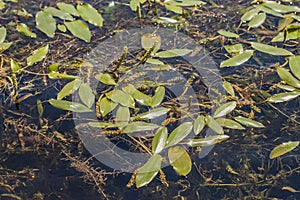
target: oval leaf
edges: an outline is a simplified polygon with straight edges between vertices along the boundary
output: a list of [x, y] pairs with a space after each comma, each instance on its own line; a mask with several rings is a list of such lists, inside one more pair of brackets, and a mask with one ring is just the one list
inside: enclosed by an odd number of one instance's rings
[[110, 74], [105, 73], [103, 74], [96, 75], [96, 78], [101, 82], [107, 85], [116, 85], [116, 83], [114, 79], [112, 78]]
[[57, 96], [57, 99], [60, 100], [69, 95], [74, 93], [79, 87], [81, 83], [81, 80], [80, 79], [76, 79], [66, 84], [60, 91]]
[[2, 27], [0, 27], [0, 43], [3, 43], [5, 40], [7, 33], [6, 28]]
[[234, 90], [231, 84], [232, 83], [230, 83], [226, 81], [223, 82], [223, 87], [226, 91], [226, 92], [232, 96], [235, 96]]
[[143, 119], [150, 119], [150, 120], [161, 116], [164, 115], [169, 112], [170, 109], [162, 107], [158, 108], [156, 108], [149, 111], [141, 114], [137, 116], [140, 118]]
[[47, 53], [48, 53], [49, 45], [45, 45], [47, 46], [38, 49], [34, 51], [32, 55], [27, 58], [27, 66], [31, 66], [36, 63], [42, 60], [46, 57]]
[[162, 127], [160, 128], [156, 131], [156, 132], [152, 142], [152, 151], [154, 154], [158, 154], [159, 153], [164, 149], [167, 139], [168, 135], [168, 131], [166, 127]]
[[258, 27], [264, 23], [266, 19], [266, 15], [263, 11], [263, 13], [259, 13], [259, 14], [254, 16], [248, 24], [248, 25], [250, 28], [254, 28]]
[[300, 92], [295, 91], [293, 92], [289, 92], [276, 94], [269, 98], [268, 101], [274, 103], [284, 102], [289, 101], [296, 98], [300, 95]]
[[192, 123], [190, 122], [186, 122], [180, 125], [175, 129], [172, 132], [169, 136], [167, 140], [167, 144], [166, 147], [169, 147], [174, 145], [182, 141], [191, 131], [193, 127]]
[[176, 147], [171, 147], [168, 151], [168, 155], [169, 161], [175, 171], [180, 175], [185, 176], [190, 173], [192, 166], [191, 158], [184, 148], [183, 148], [179, 146], [174, 146]]
[[111, 101], [105, 97], [101, 99], [100, 102], [100, 112], [103, 117], [104, 117], [109, 113], [115, 109], [115, 108], [118, 104], [112, 101]]
[[41, 11], [36, 14], [36, 22], [37, 28], [47, 35], [49, 37], [53, 38], [55, 33], [56, 27], [56, 22], [55, 20], [50, 13], [42, 11]]
[[214, 131], [215, 132], [219, 134], [224, 134], [223, 128], [222, 128], [218, 122], [214, 120], [211, 116], [207, 115], [209, 116], [206, 116], [206, 120], [208, 127]]
[[283, 155], [291, 151], [296, 148], [299, 144], [299, 141], [289, 141], [291, 142], [286, 142], [281, 144], [277, 146], [271, 151], [270, 156], [269, 154], [270, 159], [273, 159]]
[[89, 28], [84, 22], [80, 20], [75, 20], [77, 21], [65, 22], [64, 23], [67, 28], [74, 36], [79, 38], [85, 41], [86, 42], [90, 42], [91, 36], [91, 34]]
[[91, 110], [84, 105], [79, 103], [73, 102], [62, 100], [57, 100], [51, 99], [53, 100], [49, 100], [49, 103], [53, 106], [60, 109], [65, 110], [76, 112], [92, 112], [92, 110]]
[[242, 53], [222, 62], [221, 63], [220, 67], [222, 68], [223, 67], [237, 66], [242, 64], [248, 61], [252, 56], [254, 51], [251, 50], [247, 50]]
[[197, 135], [202, 131], [205, 126], [205, 117], [203, 115], [199, 115], [194, 122], [193, 126], [194, 134]]
[[128, 124], [124, 129], [122, 132], [125, 133], [129, 133], [145, 131], [154, 130], [158, 128], [159, 128], [159, 126], [155, 124], [145, 122], [137, 121], [138, 122], [133, 122]]
[[261, 52], [262, 52], [273, 55], [282, 56], [287, 56], [294, 55], [291, 52], [285, 49], [280, 48], [269, 45], [264, 44], [255, 42], [251, 42], [251, 46], [255, 49]]
[[161, 155], [157, 154], [155, 154], [150, 157], [150, 158], [142, 167], [138, 169], [136, 176], [136, 187], [139, 188], [146, 185], [152, 181], [159, 171], [161, 167], [162, 159]]
[[139, 103], [143, 105], [150, 106], [152, 102], [152, 98], [149, 96], [143, 93], [136, 89], [135, 89], [132, 95], [135, 100]]
[[235, 120], [243, 125], [248, 126], [246, 127], [260, 128], [264, 128], [264, 125], [261, 123], [251, 119], [240, 116], [236, 116], [238, 117], [234, 117]]
[[168, 50], [159, 52], [155, 54], [156, 57], [163, 58], [170, 58], [174, 57], [183, 56], [191, 52], [192, 52], [192, 50], [186, 49], [174, 49], [172, 50]]
[[36, 38], [36, 34], [32, 32], [26, 24], [22, 23], [21, 23], [17, 25], [17, 31], [25, 35], [26, 36], [33, 38]]
[[114, 90], [109, 96], [108, 94], [108, 98], [117, 103], [120, 103], [121, 105], [133, 108], [135, 107], [135, 103], [134, 100], [132, 96], [120, 90]]
[[283, 68], [279, 67], [277, 67], [277, 72], [279, 76], [281, 79], [282, 80], [286, 82], [287, 84], [297, 88], [300, 88], [300, 80], [296, 79], [289, 71]]
[[271, 1], [267, 1], [262, 4], [262, 5], [267, 7], [277, 12], [283, 13], [294, 12], [300, 12], [300, 8], [296, 6], [286, 5], [281, 4]]
[[289, 58], [289, 65], [292, 72], [296, 78], [300, 80], [300, 56], [292, 56], [290, 57]]
[[57, 17], [63, 20], [67, 20], [71, 21], [75, 19], [68, 13], [64, 11], [56, 9], [57, 8], [52, 7], [48, 7], [44, 9], [44, 11], [49, 13], [53, 16]]
[[57, 2], [57, 7], [61, 10], [66, 12], [74, 16], [79, 16], [79, 13], [78, 12], [72, 4], [68, 4], [63, 2], [59, 2], [58, 4]]
[[121, 128], [122, 127], [128, 124], [128, 123], [130, 119], [130, 111], [128, 107], [120, 106], [117, 111], [116, 114], [116, 123], [120, 124]]
[[224, 118], [219, 118], [215, 120], [221, 125], [221, 126], [232, 129], [244, 130], [245, 129], [242, 125], [235, 121], [230, 119]]
[[84, 83], [80, 85], [79, 90], [79, 96], [81, 101], [89, 108], [91, 108], [93, 105], [95, 101], [95, 96], [89, 84], [88, 83]]
[[217, 108], [215, 112], [214, 113], [213, 117], [216, 118], [221, 117], [226, 115], [232, 111], [236, 108], [236, 102], [234, 101], [230, 102], [224, 104]]
[[89, 4], [85, 3], [82, 3], [77, 5], [77, 10], [82, 18], [83, 19], [94, 25], [101, 27], [103, 26], [103, 20], [102, 16], [98, 13], [98, 11]]
[[152, 96], [152, 100], [151, 107], [155, 107], [159, 105], [160, 105], [163, 100], [165, 96], [165, 87], [163, 86], [158, 86], [155, 91], [155, 93], [153, 97]]
[[228, 31], [223, 30], [219, 30], [218, 33], [223, 36], [231, 38], [239, 38], [239, 35]]

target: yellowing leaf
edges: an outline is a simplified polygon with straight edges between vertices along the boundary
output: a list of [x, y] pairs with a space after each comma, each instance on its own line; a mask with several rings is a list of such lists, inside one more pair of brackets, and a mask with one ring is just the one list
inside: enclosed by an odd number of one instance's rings
[[299, 141], [289, 141], [291, 142], [286, 142], [281, 144], [277, 146], [271, 151], [270, 156], [269, 154], [270, 159], [273, 159], [283, 155], [291, 151], [296, 148], [299, 144]]
[[83, 19], [94, 25], [101, 27], [103, 26], [103, 19], [99, 12], [93, 7], [89, 4], [85, 3], [82, 4], [78, 4], [77, 6], [77, 10], [82, 18]]
[[221, 63], [220, 67], [222, 68], [223, 67], [237, 66], [242, 64], [248, 61], [252, 56], [254, 51], [250, 50], [247, 50], [242, 53], [232, 57], [233, 58], [229, 58], [229, 59], [222, 62]]
[[86, 42], [90, 42], [91, 36], [91, 34], [89, 28], [84, 22], [80, 20], [75, 20], [77, 21], [65, 22], [64, 23], [67, 28], [74, 36], [79, 38], [85, 41]]
[[294, 55], [291, 52], [285, 49], [280, 48], [269, 45], [264, 44], [255, 42], [251, 42], [251, 46], [255, 49], [259, 51], [273, 55], [282, 56], [287, 56]]
[[31, 66], [36, 63], [42, 61], [46, 56], [48, 52], [49, 46], [50, 45], [45, 45], [47, 46], [38, 49], [34, 51], [32, 55], [27, 58], [27, 66]]
[[179, 146], [174, 146], [176, 147], [171, 147], [168, 151], [168, 155], [169, 161], [175, 171], [180, 175], [185, 176], [190, 173], [192, 166], [191, 158], [190, 157], [186, 150]]
[[50, 13], [42, 11], [41, 11], [36, 14], [36, 22], [37, 28], [47, 35], [49, 37], [53, 38], [55, 33], [56, 27], [56, 22], [55, 20]]

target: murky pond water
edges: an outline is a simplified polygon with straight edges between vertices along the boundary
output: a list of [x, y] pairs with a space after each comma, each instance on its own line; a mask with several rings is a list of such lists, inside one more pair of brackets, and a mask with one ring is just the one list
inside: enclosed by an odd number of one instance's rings
[[[300, 199], [300, 182], [299, 147], [281, 157], [274, 159], [269, 158], [270, 151], [279, 144], [290, 141], [299, 141], [300, 122], [299, 109], [299, 98], [280, 104], [272, 104], [266, 101], [265, 93], [274, 93], [274, 85], [280, 81], [276, 73], [275, 64], [284, 62], [283, 58], [257, 53], [253, 59], [239, 67], [219, 69], [220, 63], [229, 57], [223, 46], [234, 43], [234, 39], [218, 36], [217, 32], [221, 29], [233, 31], [246, 36], [251, 41], [258, 40], [267, 40], [275, 33], [267, 30], [276, 27], [278, 19], [268, 18], [267, 25], [256, 31], [240, 27], [240, 17], [252, 1], [207, 1], [206, 5], [187, 10], [176, 18], [178, 24], [158, 24], [154, 19], [158, 16], [171, 18], [174, 14], [160, 3], [142, 6], [141, 20], [129, 7], [129, 1], [89, 1], [85, 2], [98, 9], [104, 19], [104, 27], [90, 26], [92, 37], [89, 43], [83, 41], [68, 32], [57, 32], [53, 38], [48, 37], [36, 28], [34, 15], [46, 6], [56, 6], [57, 1], [6, 2], [6, 7], [0, 11], [0, 25], [7, 28], [7, 40], [12, 42], [12, 46], [1, 54], [0, 71], [1, 97], [0, 106], [0, 199], [65, 199], [204, 199]], [[223, 133], [230, 138], [216, 145], [200, 148], [192, 147], [184, 148], [191, 159], [191, 171], [186, 175], [178, 175], [178, 171], [167, 162], [168, 153], [162, 151], [164, 167], [149, 185], [139, 188], [132, 184], [132, 176], [149, 158], [149, 147], [153, 139], [153, 131], [146, 135], [137, 134], [120, 135], [118, 127], [96, 127], [85, 126], [87, 122], [96, 122], [100, 120], [117, 121], [118, 116], [124, 116], [118, 110], [136, 115], [131, 121], [142, 121], [145, 129], [149, 129], [149, 123], [164, 125], [170, 133], [181, 123], [190, 123], [189, 119], [199, 115], [213, 115], [216, 110], [214, 106], [227, 93], [222, 86], [224, 80], [231, 83], [236, 95], [226, 97], [228, 101], [238, 101], [234, 114], [251, 117], [265, 125], [265, 128], [225, 129]], [[118, 80], [117, 88], [130, 83], [149, 96], [155, 96], [159, 87], [165, 86], [166, 90], [160, 102], [169, 111], [158, 118], [141, 119], [143, 112], [151, 111], [155, 106], [141, 103], [144, 97], [135, 97], [138, 106], [125, 109], [121, 106], [127, 102], [121, 101], [117, 111], [111, 112], [106, 116], [97, 115], [97, 101], [105, 95], [109, 98], [114, 99], [103, 91], [111, 91], [115, 84], [112, 80]], [[60, 75], [80, 76], [81, 80], [90, 84], [96, 95], [91, 98], [83, 98], [76, 93], [62, 97], [70, 101], [92, 102], [92, 114], [64, 111], [49, 104], [49, 99], [56, 99], [61, 90], [71, 80], [49, 78], [49, 65], [59, 63], [58, 67]], [[160, 35], [160, 46], [161, 50], [182, 49], [192, 50], [189, 57], [184, 55], [180, 58], [160, 56], [165, 65], [159, 65], [160, 69], [144, 61], [155, 54], [153, 47], [146, 49], [142, 39], [148, 33]], [[27, 67], [14, 78], [11, 74], [11, 58], [26, 67], [26, 60], [32, 51], [46, 45], [50, 46], [48, 54], [41, 62]], [[37, 38], [31, 38], [23, 35], [16, 31], [16, 24], [25, 23], [37, 34]], [[216, 135], [215, 126], [203, 129], [207, 137]], [[102, 73], [108, 75], [94, 83], [92, 78]], [[296, 54], [300, 45], [286, 46]], [[178, 147], [184, 146], [186, 140], [180, 140]], [[18, 9], [24, 15], [18, 17], [15, 13]], [[61, 25], [65, 22], [60, 19], [56, 22]], [[185, 139], [200, 138], [193, 135]], [[65, 2], [76, 5], [72, 0]]]

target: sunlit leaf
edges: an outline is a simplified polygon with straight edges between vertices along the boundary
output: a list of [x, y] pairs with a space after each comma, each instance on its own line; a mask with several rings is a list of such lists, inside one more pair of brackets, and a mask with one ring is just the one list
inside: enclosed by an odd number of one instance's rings
[[56, 9], [57, 8], [51, 7], [46, 7], [45, 9], [44, 7], [44, 11], [50, 13], [52, 16], [57, 17], [64, 20], [68, 20], [71, 21], [75, 19], [68, 13], [64, 11]]
[[280, 78], [288, 84], [294, 87], [299, 88], [300, 88], [300, 80], [296, 79], [289, 71], [281, 67], [277, 67], [277, 72]]
[[231, 32], [230, 31], [220, 30], [219, 29], [218, 33], [223, 36], [231, 38], [239, 38], [239, 35]]
[[240, 53], [244, 51], [243, 48], [242, 44], [236, 44], [234, 45], [225, 45], [224, 47], [227, 52], [231, 54]]
[[79, 88], [79, 93], [78, 91], [80, 99], [88, 108], [91, 108], [93, 105], [95, 101], [95, 96], [92, 89], [88, 83], [82, 83]]
[[165, 4], [166, 9], [178, 14], [182, 14], [183, 10], [182, 11], [182, 7], [174, 5], [169, 4]]
[[152, 151], [154, 154], [158, 154], [159, 153], [164, 149], [167, 139], [168, 135], [168, 131], [166, 127], [162, 127], [158, 129], [157, 130], [153, 139], [152, 144]]
[[44, 47], [42, 47], [34, 51], [31, 56], [27, 57], [27, 66], [31, 66], [36, 63], [41, 61], [45, 58], [47, 54], [49, 49], [49, 45], [48, 44]]
[[272, 96], [267, 100], [270, 102], [275, 103], [284, 102], [292, 100], [296, 98], [300, 95], [300, 92], [295, 91], [293, 92], [289, 92], [276, 94]]
[[82, 18], [83, 19], [94, 25], [101, 27], [103, 26], [103, 19], [99, 12], [93, 7], [90, 4], [84, 3], [77, 5], [77, 10]]
[[120, 127], [120, 124], [116, 123], [104, 122], [88, 122], [87, 124], [92, 127], [99, 128], [115, 128]]
[[296, 6], [286, 5], [281, 4], [271, 1], [267, 1], [262, 4], [262, 5], [267, 7], [277, 12], [283, 13], [296, 12], [300, 12], [300, 8]]
[[51, 105], [55, 107], [60, 109], [65, 110], [76, 112], [91, 112], [93, 111], [89, 109], [89, 108], [82, 104], [76, 102], [72, 102], [63, 100], [56, 100], [52, 99], [48, 101]]
[[259, 10], [271, 15], [282, 18], [284, 17], [281, 13], [277, 12], [272, 9], [261, 4], [260, 3], [257, 7]]
[[155, 107], [159, 105], [160, 105], [163, 100], [165, 96], [165, 87], [163, 86], [158, 86], [155, 91], [155, 93], [153, 97], [152, 96], [152, 100], [151, 107]]
[[210, 146], [221, 142], [228, 139], [230, 137], [227, 135], [221, 134], [223, 135], [217, 135], [209, 136], [204, 138], [198, 139], [191, 139], [181, 142], [188, 145], [192, 147], [200, 146]]
[[292, 56], [290, 57], [289, 58], [289, 65], [292, 72], [294, 76], [300, 80], [300, 56]]
[[[159, 68], [162, 64], [163, 66], [164, 64], [164, 63], [158, 59], [148, 58], [147, 58], [146, 62], [151, 64], [158, 65]], [[156, 68], [154, 67], [150, 67], [150, 69], [154, 68], [153, 70], [165, 70], [163, 69], [159, 69], [161, 68], [154, 69]]]
[[245, 129], [242, 125], [235, 121], [230, 119], [224, 118], [219, 118], [215, 120], [223, 127], [229, 128], [232, 129], [236, 129], [241, 130]]
[[60, 25], [57, 25], [58, 30], [63, 31], [61, 32], [66, 32], [67, 30], [66, 26], [62, 24], [58, 24]]
[[6, 37], [7, 32], [5, 27], [0, 27], [0, 43], [4, 42]]
[[160, 49], [161, 43], [161, 37], [159, 35], [150, 33], [146, 33], [148, 34], [144, 34], [141, 39], [141, 44], [144, 49], [149, 50], [151, 48], [153, 48], [153, 52], [155, 52]]
[[191, 158], [184, 148], [183, 148], [179, 146], [173, 146], [175, 147], [171, 147], [168, 151], [168, 155], [169, 161], [175, 171], [180, 175], [185, 176], [190, 173], [192, 166]]
[[161, 155], [157, 154], [155, 154], [150, 157], [150, 158], [142, 167], [138, 169], [136, 176], [136, 187], [138, 188], [142, 187], [146, 185], [152, 181], [159, 171], [161, 167], [162, 159]]
[[226, 91], [226, 92], [232, 96], [235, 96], [234, 90], [231, 84], [232, 83], [230, 83], [226, 81], [223, 82], [223, 87]]
[[168, 50], [159, 52], [155, 54], [156, 57], [163, 58], [171, 58], [181, 56], [187, 55], [188, 53], [192, 52], [192, 50], [186, 49], [174, 49], [172, 50]]
[[229, 59], [222, 62], [221, 63], [220, 67], [222, 68], [223, 67], [237, 66], [242, 64], [248, 61], [252, 56], [254, 51], [252, 50], [247, 50], [242, 53], [232, 57], [233, 58], [229, 58]]
[[206, 117], [206, 122], [209, 128], [213, 130], [215, 132], [219, 134], [224, 134], [224, 131], [220, 124], [216, 121], [214, 120], [216, 119], [212, 119], [214, 118], [208, 115]]
[[96, 75], [96, 78], [101, 82], [107, 85], [116, 85], [116, 83], [114, 79], [112, 78], [110, 74], [104, 73], [102, 74]]
[[202, 4], [207, 4], [203, 1], [197, 0], [179, 0], [181, 1], [175, 0], [167, 0], [163, 2], [166, 3], [170, 5], [183, 6], [194, 6]]
[[229, 113], [234, 110], [236, 106], [236, 102], [234, 101], [230, 102], [224, 104], [217, 108], [215, 112], [214, 113], [213, 117], [216, 118], [221, 117], [228, 114]]
[[90, 42], [91, 36], [91, 34], [89, 28], [83, 21], [79, 20], [75, 20], [75, 21], [68, 22], [64, 22], [64, 23], [67, 28], [74, 36], [79, 38], [85, 41], [86, 42]]
[[137, 9], [140, 5], [140, 4], [139, 0], [131, 0], [130, 3], [130, 7], [132, 11], [137, 11]]
[[180, 125], [172, 131], [167, 140], [166, 147], [169, 147], [174, 145], [182, 141], [191, 131], [193, 127], [192, 123], [190, 122], [186, 122]]
[[299, 141], [288, 141], [290, 142], [286, 142], [281, 144], [277, 146], [271, 151], [270, 156], [269, 154], [270, 159], [273, 159], [283, 155], [291, 151], [296, 148], [299, 144]]
[[241, 16], [241, 20], [242, 22], [249, 21], [255, 16], [257, 15], [260, 10], [261, 9], [256, 8], [254, 9], [252, 9], [244, 13], [242, 17]]
[[294, 55], [291, 52], [285, 49], [280, 48], [269, 45], [264, 44], [255, 42], [251, 42], [251, 46], [255, 49], [262, 52], [273, 55], [282, 56], [287, 56]]
[[135, 89], [134, 93], [132, 95], [135, 100], [139, 103], [143, 105], [150, 106], [151, 106], [152, 102], [152, 98], [149, 96], [143, 93], [136, 89]]
[[116, 123], [120, 124], [121, 128], [122, 127], [128, 124], [128, 123], [130, 119], [130, 111], [128, 107], [120, 106], [119, 107], [116, 113]]
[[74, 93], [79, 87], [81, 85], [81, 81], [80, 79], [76, 79], [66, 84], [60, 91], [57, 96], [57, 99], [60, 100], [67, 96], [69, 96], [69, 95]]
[[17, 31], [25, 35], [26, 36], [33, 38], [36, 38], [36, 34], [32, 32], [26, 24], [22, 23], [21, 23], [17, 25]]
[[197, 135], [202, 131], [205, 126], [205, 117], [203, 115], [199, 115], [194, 122], [193, 127], [194, 134]]
[[135, 102], [132, 96], [120, 90], [114, 90], [111, 94], [107, 96], [108, 98], [117, 103], [120, 103], [121, 105], [133, 108], [135, 107]]
[[79, 16], [79, 13], [78, 12], [72, 4], [68, 4], [63, 2], [59, 2], [58, 4], [57, 2], [57, 7], [61, 10], [66, 12], [74, 16]]
[[241, 124], [247, 126], [247, 127], [260, 128], [264, 128], [264, 125], [261, 123], [251, 119], [240, 116], [236, 116], [238, 117], [234, 117], [235, 120]]
[[123, 133], [129, 133], [145, 131], [154, 130], [160, 127], [161, 126], [159, 126], [155, 124], [139, 121], [135, 121], [137, 122], [132, 122], [130, 123], [124, 128]]
[[158, 23], [167, 24], [176, 24], [180, 22], [176, 20], [171, 18], [165, 17], [159, 17], [154, 20]]
[[248, 24], [249, 27], [254, 28], [258, 27], [264, 23], [266, 19], [266, 15], [263, 11], [263, 13], [259, 13], [259, 14], [254, 16]]
[[53, 38], [55, 33], [56, 27], [56, 21], [52, 16], [50, 13], [42, 11], [41, 11], [36, 14], [36, 22], [37, 28], [47, 35], [49, 37]]
[[40, 118], [41, 118], [44, 112], [44, 109], [42, 103], [40, 99], [37, 99], [37, 110]]
[[17, 73], [21, 68], [17, 62], [15, 60], [11, 59], [10, 66], [11, 64], [11, 70], [13, 74]]
[[294, 91], [297, 89], [295, 87], [288, 85], [280, 83], [276, 85], [278, 88], [289, 91]]
[[10, 47], [12, 43], [11, 42], [3, 43], [5, 42], [1, 43], [0, 44], [0, 53], [6, 50]]
[[71, 80], [79, 78], [78, 76], [71, 75], [60, 73], [56, 71], [50, 71], [52, 72], [48, 73], [48, 77], [51, 79], [66, 79]]
[[111, 101], [105, 97], [101, 99], [100, 102], [100, 112], [103, 117], [104, 117], [109, 113], [114, 110], [117, 105], [117, 103], [116, 103], [112, 101]]
[[160, 108], [155, 108], [147, 112], [143, 113], [137, 116], [140, 118], [143, 119], [153, 119], [161, 116], [164, 115], [169, 112], [170, 109], [162, 107], [158, 107]]

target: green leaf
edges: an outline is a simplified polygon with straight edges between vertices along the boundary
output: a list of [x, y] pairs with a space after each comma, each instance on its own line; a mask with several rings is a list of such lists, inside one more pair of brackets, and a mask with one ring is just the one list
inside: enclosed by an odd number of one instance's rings
[[296, 6], [286, 5], [281, 4], [271, 1], [267, 1], [262, 4], [262, 5], [267, 7], [275, 11], [276, 12], [284, 13], [295, 12], [300, 12], [300, 8]]
[[296, 78], [300, 80], [300, 56], [292, 56], [290, 57], [289, 58], [289, 65], [292, 72]]
[[266, 15], [263, 11], [263, 13], [259, 13], [259, 14], [254, 16], [248, 24], [248, 25], [250, 28], [254, 28], [258, 27], [264, 23], [266, 19]]
[[49, 49], [49, 45], [48, 44], [44, 47], [42, 47], [34, 51], [31, 56], [27, 57], [27, 66], [31, 66], [36, 63], [41, 61], [45, 58], [47, 54]]
[[206, 122], [209, 128], [213, 130], [215, 132], [219, 134], [224, 134], [224, 131], [220, 124], [212, 117], [208, 115], [206, 117]]
[[12, 43], [10, 42], [8, 43], [0, 43], [0, 53], [6, 50], [10, 47]]
[[262, 11], [268, 14], [278, 17], [283, 18], [284, 16], [278, 12], [275, 11], [270, 8], [267, 7], [262, 5], [263, 4], [261, 4], [257, 6], [260, 11]]
[[205, 117], [203, 115], [199, 115], [194, 122], [193, 127], [194, 134], [196, 135], [200, 134], [200, 133], [203, 129], [205, 126]]
[[223, 30], [219, 30], [218, 33], [223, 36], [231, 38], [239, 38], [239, 35], [228, 31]]
[[[172, 69], [172, 67], [168, 65], [163, 65], [165, 64], [161, 61], [157, 59], [149, 58], [147, 58], [146, 62], [152, 64], [157, 65], [159, 66], [150, 67], [146, 69], [155, 70], [164, 70], [166, 68]], [[167, 67], [168, 66], [170, 67]]]
[[166, 127], [162, 127], [158, 129], [157, 130], [154, 136], [152, 143], [152, 151], [154, 154], [158, 154], [159, 153], [164, 149], [167, 139], [168, 135], [168, 131]]
[[235, 96], [235, 93], [233, 88], [231, 84], [232, 83], [230, 83], [226, 81], [223, 82], [223, 87], [226, 91], [226, 92], [232, 96]]
[[58, 30], [60, 30], [62, 32], [66, 32], [67, 30], [66, 26], [62, 24], [58, 24], [60, 25], [57, 25]]
[[41, 118], [44, 112], [44, 109], [42, 103], [40, 99], [37, 99], [37, 108], [40, 119]]
[[242, 53], [244, 51], [243, 48], [242, 44], [236, 44], [234, 45], [228, 45], [224, 46], [225, 50], [229, 53], [232, 54], [238, 53]]
[[252, 9], [244, 13], [242, 17], [241, 16], [241, 20], [242, 22], [249, 21], [255, 16], [257, 15], [260, 10], [261, 9], [256, 8], [254, 9]]
[[115, 90], [109, 95], [106, 96], [113, 101], [122, 105], [125, 106], [133, 108], [135, 107], [135, 102], [132, 96], [120, 90]]
[[283, 155], [291, 151], [296, 148], [299, 144], [299, 141], [288, 141], [290, 142], [286, 142], [281, 144], [277, 146], [271, 151], [270, 156], [269, 154], [270, 159], [273, 159]]
[[26, 36], [33, 38], [36, 38], [36, 34], [32, 32], [26, 24], [22, 23], [21, 23], [17, 25], [17, 31], [25, 35]]
[[56, 71], [50, 71], [52, 72], [48, 73], [48, 77], [51, 79], [71, 79], [71, 80], [79, 78], [80, 77], [72, 75], [64, 74], [60, 73]]
[[55, 33], [56, 27], [56, 22], [55, 20], [50, 13], [42, 11], [41, 11], [36, 14], [36, 24], [38, 29], [44, 33], [49, 37], [53, 38]]
[[58, 4], [57, 2], [57, 7], [61, 10], [66, 12], [74, 16], [79, 16], [79, 13], [78, 12], [72, 4], [68, 4], [63, 2], [59, 2]]
[[183, 142], [183, 143], [188, 145], [192, 147], [201, 146], [199, 147], [205, 146], [209, 146], [214, 145], [228, 139], [230, 137], [227, 135], [212, 135], [214, 136], [209, 136], [204, 138], [198, 139], [191, 139]]
[[159, 105], [160, 105], [163, 100], [165, 96], [165, 87], [163, 86], [158, 86], [155, 91], [155, 93], [153, 97], [152, 96], [152, 100], [151, 107], [155, 107]]
[[6, 28], [2, 27], [0, 27], [0, 43], [3, 43], [5, 40], [7, 33]]
[[12, 74], [16, 74], [21, 68], [17, 62], [15, 60], [11, 59], [11, 62], [10, 62]]
[[148, 49], [153, 48], [153, 52], [155, 52], [159, 50], [161, 45], [161, 37], [159, 35], [150, 33], [146, 33], [148, 34], [144, 34], [141, 39], [141, 43], [142, 47], [146, 50], [150, 50]]
[[166, 147], [169, 147], [174, 145], [182, 141], [191, 131], [193, 127], [192, 123], [190, 122], [186, 122], [180, 125], [172, 131], [167, 140]]
[[92, 89], [88, 83], [84, 83], [80, 85], [79, 90], [79, 96], [81, 101], [89, 108], [91, 108], [93, 105], [95, 101], [95, 96]]
[[139, 103], [143, 105], [150, 106], [152, 102], [152, 98], [149, 96], [139, 91], [140, 90], [135, 89], [135, 90], [132, 95], [135, 100]]
[[294, 91], [297, 89], [294, 87], [289, 85], [285, 85], [285, 84], [280, 83], [276, 85], [278, 88], [289, 91]]
[[182, 14], [183, 10], [182, 7], [174, 5], [166, 4], [165, 3], [165, 7], [166, 9], [178, 14]]
[[116, 123], [102, 122], [88, 122], [87, 124], [92, 127], [101, 128], [116, 128], [120, 127], [120, 124]]
[[130, 7], [132, 11], [137, 11], [137, 9], [140, 5], [140, 4], [139, 0], [131, 0], [130, 3]]
[[64, 11], [56, 9], [57, 8], [51, 7], [46, 7], [48, 8], [44, 8], [44, 12], [47, 12], [51, 14], [52, 16], [57, 17], [64, 20], [67, 20], [71, 21], [75, 19], [68, 13]]
[[194, 6], [202, 4], [206, 4], [205, 2], [198, 0], [179, 0], [181, 1], [177, 0], [167, 0], [163, 2], [170, 5], [181, 6]]
[[225, 118], [219, 118], [215, 120], [223, 127], [229, 128], [231, 129], [244, 130], [245, 128], [240, 124], [233, 120]]
[[93, 7], [89, 4], [85, 3], [82, 4], [78, 4], [77, 6], [77, 10], [82, 18], [83, 19], [94, 25], [101, 27], [103, 26], [103, 19], [99, 12]]
[[281, 79], [282, 80], [286, 82], [287, 84], [297, 88], [300, 88], [300, 80], [296, 79], [289, 71], [283, 68], [279, 67], [276, 68], [278, 74]]
[[150, 120], [161, 116], [164, 115], [169, 112], [170, 109], [162, 107], [158, 108], [155, 108], [149, 111], [138, 115], [139, 118], [144, 119], [150, 119]]
[[96, 75], [96, 79], [97, 79], [101, 82], [107, 85], [116, 85], [116, 83], [114, 79], [112, 78], [110, 74], [104, 73], [102, 74], [100, 74]]
[[285, 49], [280, 48], [269, 45], [264, 44], [255, 42], [251, 42], [251, 46], [255, 49], [262, 52], [273, 55], [282, 56], [287, 56], [294, 55], [291, 52]]
[[214, 113], [213, 117], [216, 118], [221, 117], [225, 115], [226, 115], [232, 111], [236, 108], [236, 102], [234, 101], [230, 102], [224, 104], [217, 108], [215, 112]]
[[112, 101], [111, 101], [105, 97], [101, 99], [100, 102], [100, 112], [103, 117], [104, 117], [109, 113], [115, 109], [115, 108], [118, 104]]
[[91, 34], [89, 28], [84, 22], [80, 20], [75, 20], [77, 21], [65, 22], [64, 23], [67, 28], [74, 36], [79, 38], [85, 41], [86, 42], [90, 42], [91, 36]]
[[159, 126], [155, 124], [139, 121], [136, 121], [136, 122], [129, 123], [124, 129], [122, 132], [125, 133], [129, 133], [145, 131], [154, 130], [160, 127], [161, 126]]
[[264, 125], [261, 123], [251, 119], [240, 116], [236, 116], [238, 117], [234, 117], [235, 120], [241, 124], [247, 126], [247, 127], [260, 128], [264, 128]]
[[180, 175], [185, 176], [190, 173], [190, 172], [192, 168], [192, 164], [191, 159], [189, 155], [184, 148], [183, 148], [179, 146], [174, 146], [176, 147], [171, 147], [168, 151], [168, 155], [169, 161], [175, 171]]
[[57, 96], [57, 99], [60, 100], [69, 95], [74, 93], [79, 87], [81, 85], [81, 81], [80, 79], [76, 79], [66, 84], [60, 91]]
[[136, 187], [138, 188], [142, 187], [146, 185], [152, 181], [159, 171], [161, 167], [162, 159], [161, 155], [157, 154], [155, 154], [150, 157], [150, 158], [142, 167], [138, 169], [136, 176]]
[[154, 20], [158, 23], [167, 24], [176, 24], [180, 22], [176, 20], [171, 18], [165, 17], [159, 17]]
[[242, 64], [248, 61], [252, 56], [254, 51], [252, 50], [247, 50], [242, 53], [232, 57], [233, 58], [229, 58], [229, 59], [222, 62], [221, 63], [220, 67], [223, 68], [221, 67], [237, 66]]
[[172, 50], [168, 50], [159, 52], [155, 54], [156, 57], [163, 58], [170, 58], [182, 56], [186, 55], [191, 52], [192, 52], [192, 50], [186, 49], [174, 49]]
[[293, 92], [289, 92], [276, 94], [269, 98], [268, 101], [274, 103], [284, 102], [292, 100], [296, 98], [300, 95], [300, 92], [295, 91]]
[[91, 112], [93, 111], [89, 109], [89, 108], [82, 104], [76, 102], [72, 102], [63, 100], [56, 100], [52, 99], [48, 101], [50, 102], [49, 103], [53, 106], [60, 109], [65, 110], [76, 112]]
[[120, 106], [119, 107], [116, 113], [116, 123], [120, 124], [121, 128], [122, 127], [127, 125], [130, 119], [130, 111], [128, 107]]

